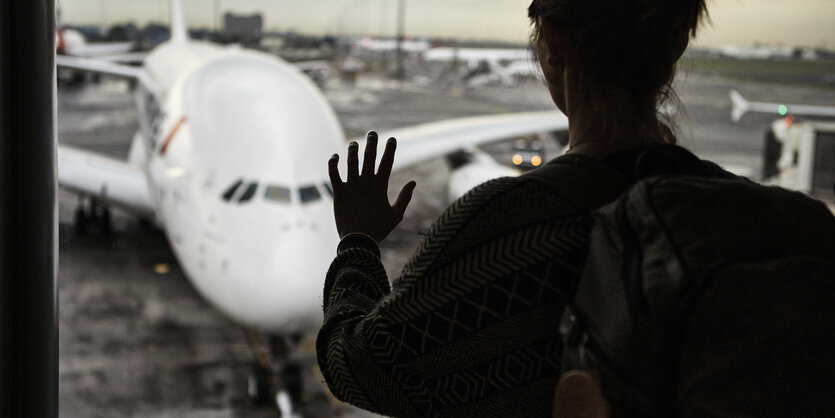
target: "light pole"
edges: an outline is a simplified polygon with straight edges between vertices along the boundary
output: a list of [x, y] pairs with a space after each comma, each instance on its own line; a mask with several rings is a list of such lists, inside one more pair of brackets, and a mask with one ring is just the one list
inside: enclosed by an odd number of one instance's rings
[[216, 35], [220, 33], [221, 28], [220, 15], [220, 0], [214, 0], [214, 30]]
[[396, 77], [402, 81], [405, 77], [405, 70], [403, 60], [403, 43], [405, 39], [405, 0], [398, 0], [398, 25], [397, 32], [396, 55], [397, 70], [396, 71]]

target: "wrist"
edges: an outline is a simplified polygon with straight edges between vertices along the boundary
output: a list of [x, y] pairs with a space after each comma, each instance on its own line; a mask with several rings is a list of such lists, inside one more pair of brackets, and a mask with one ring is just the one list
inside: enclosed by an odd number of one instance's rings
[[379, 245], [373, 237], [363, 233], [349, 233], [342, 237], [338, 245], [337, 250], [338, 254], [349, 249], [356, 248], [362, 248], [370, 251], [375, 254], [379, 259], [380, 253]]

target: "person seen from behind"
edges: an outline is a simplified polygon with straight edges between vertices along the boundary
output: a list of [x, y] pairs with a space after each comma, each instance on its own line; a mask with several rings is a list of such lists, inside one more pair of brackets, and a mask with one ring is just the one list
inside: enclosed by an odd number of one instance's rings
[[[581, 307], [588, 287], [589, 263], [599, 262], [595, 219], [589, 214], [620, 197], [631, 186], [644, 179], [680, 174], [704, 182], [705, 187], [693, 186], [694, 196], [718, 183], [731, 188], [748, 183], [676, 146], [674, 131], [659, 119], [658, 108], [669, 98], [676, 65], [707, 13], [705, 0], [534, 0], [529, 7], [533, 46], [554, 104], [569, 118], [569, 148], [566, 155], [529, 174], [514, 178], [499, 178], [477, 187], [454, 203], [438, 218], [401, 274], [391, 285], [381, 262], [379, 245], [401, 221], [417, 183], [407, 183], [392, 206], [387, 197], [388, 181], [395, 155], [396, 139], [388, 138], [378, 172], [374, 172], [378, 139], [375, 131], [368, 134], [363, 167], [359, 167], [357, 142], [349, 144], [345, 182], [337, 170], [338, 154], [329, 161], [337, 229], [342, 239], [324, 285], [324, 323], [317, 340], [317, 357], [326, 382], [337, 397], [360, 408], [385, 415], [408, 417], [436, 416], [507, 417], [667, 415], [734, 415], [733, 386], [721, 385], [715, 389], [731, 398], [715, 404], [696, 376], [668, 395], [665, 388], [678, 388], [676, 379], [631, 379], [630, 361], [617, 368], [620, 353], [643, 352], [633, 344], [622, 350], [606, 351], [619, 344], [606, 339], [584, 352], [565, 330], [566, 308], [578, 305], [577, 319], [590, 327], [579, 334], [592, 341], [601, 336], [594, 328], [599, 322]], [[668, 376], [672, 363], [654, 363], [636, 375]], [[594, 306], [612, 307], [601, 316], [619, 311], [617, 300], [596, 300]], [[641, 298], [654, 311], [657, 292]], [[680, 370], [709, 370], [698, 363], [682, 365]], [[652, 267], [630, 276], [645, 280]], [[619, 271], [622, 264], [611, 261], [603, 266]], [[636, 310], [629, 310], [622, 318], [637, 318]], [[692, 184], [674, 186], [671, 196]], [[672, 340], [685, 341], [692, 334], [684, 334]], [[636, 248], [647, 239], [637, 234]], [[751, 398], [742, 397], [738, 404], [751, 404]], [[721, 222], [720, 217], [705, 216], [710, 222]], [[738, 233], [744, 248], [746, 230]], [[732, 362], [710, 367], [733, 368]], [[769, 391], [762, 397], [780, 397]], [[670, 189], [659, 182], [656, 189]]]

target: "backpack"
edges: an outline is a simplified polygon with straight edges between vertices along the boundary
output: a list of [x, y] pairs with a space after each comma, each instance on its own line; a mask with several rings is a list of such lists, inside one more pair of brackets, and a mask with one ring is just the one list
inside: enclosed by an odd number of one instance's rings
[[662, 145], [647, 147], [636, 160], [634, 183], [602, 162], [580, 155], [563, 156], [526, 175], [587, 210], [590, 224], [589, 248], [580, 279], [559, 324], [564, 342], [562, 370], [587, 369], [596, 376], [615, 416], [835, 416], [835, 218], [823, 204], [798, 192], [760, 185], [734, 176], [678, 147]]

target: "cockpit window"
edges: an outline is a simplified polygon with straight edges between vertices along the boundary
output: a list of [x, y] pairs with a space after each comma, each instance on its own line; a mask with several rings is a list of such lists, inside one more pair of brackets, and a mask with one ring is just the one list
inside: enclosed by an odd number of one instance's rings
[[266, 187], [264, 198], [267, 200], [279, 202], [284, 203], [291, 203], [291, 193], [290, 189], [282, 186], [270, 185]]
[[302, 203], [307, 203], [319, 200], [321, 199], [321, 195], [318, 189], [314, 186], [308, 186], [300, 189], [299, 191], [300, 195], [300, 199]]
[[329, 196], [332, 198], [333, 196], [333, 190], [331, 184], [327, 182], [326, 182], [324, 183], [323, 184], [324, 188]]
[[239, 200], [240, 204], [248, 201], [252, 199], [255, 194], [257, 190], [257, 183], [253, 182], [248, 185], [246, 189], [241, 196]]
[[239, 187], [243, 184], [243, 180], [238, 180], [227, 189], [222, 195], [223, 200], [226, 201], [230, 201]]

